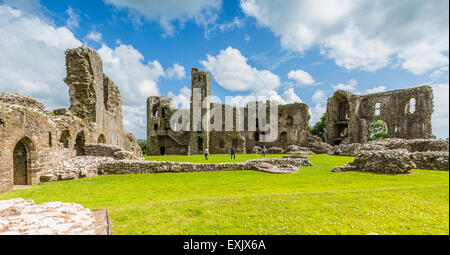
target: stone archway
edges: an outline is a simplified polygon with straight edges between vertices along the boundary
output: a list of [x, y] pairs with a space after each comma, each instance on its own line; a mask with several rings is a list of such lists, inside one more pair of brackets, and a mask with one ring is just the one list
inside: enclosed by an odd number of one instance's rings
[[98, 139], [97, 143], [101, 144], [105, 144], [106, 142], [105, 136], [103, 134], [99, 134], [101, 135], [98, 137]]
[[74, 148], [76, 152], [76, 156], [81, 156], [85, 155], [85, 136], [84, 131], [82, 131], [78, 133], [76, 137], [75, 142]]
[[33, 158], [32, 153], [34, 152], [35, 148], [33, 143], [28, 137], [24, 137], [16, 143], [13, 152], [13, 185], [27, 185], [31, 184], [31, 176], [32, 160]]

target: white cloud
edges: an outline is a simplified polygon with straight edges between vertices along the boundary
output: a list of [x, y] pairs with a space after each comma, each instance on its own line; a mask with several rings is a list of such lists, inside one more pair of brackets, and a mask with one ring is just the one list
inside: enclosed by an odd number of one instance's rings
[[321, 47], [321, 53], [330, 58], [334, 59], [337, 65], [349, 70], [356, 69], [374, 71], [392, 64], [408, 70], [416, 74], [421, 74], [448, 64], [449, 36], [449, 4], [448, 0], [424, 1], [419, 0], [403, 1], [394, 1], [382, 0], [376, 1], [364, 0], [360, 1], [342, 0], [302, 0], [284, 0], [283, 4], [270, 0], [241, 0], [241, 7], [246, 15], [255, 18], [259, 25], [269, 28], [275, 35], [280, 37], [283, 48], [303, 52], [315, 46]]
[[185, 78], [185, 68], [177, 63], [174, 63], [173, 65], [166, 70], [167, 77], [170, 78], [182, 79]]
[[93, 41], [99, 43], [102, 41], [102, 34], [96, 31], [91, 31], [86, 37], [86, 39], [92, 40]]
[[333, 88], [335, 91], [338, 90], [343, 90], [347, 91], [352, 92], [356, 91], [357, 81], [356, 79], [352, 79], [347, 83], [349, 84], [345, 84], [341, 83], [337, 85], [334, 85]]
[[364, 90], [366, 91], [362, 94], [370, 94], [384, 92], [388, 89], [384, 86], [377, 86], [379, 87], [375, 87], [370, 89]]
[[82, 43], [65, 27], [57, 27], [38, 17], [10, 7], [8, 5], [0, 5], [0, 91], [9, 92], [16, 92], [37, 98], [43, 102], [48, 108], [67, 107], [69, 103], [68, 87], [63, 81], [65, 74], [65, 56], [64, 51], [68, 48], [79, 47]]
[[[66, 76], [64, 51], [69, 48], [79, 47], [83, 44], [65, 27], [57, 27], [33, 13], [29, 13], [0, 4], [0, 60], [0, 91], [15, 93], [16, 92], [36, 98], [43, 102], [47, 108], [51, 109], [70, 106], [68, 88], [62, 79]], [[121, 44], [112, 49], [104, 45], [98, 51], [103, 61], [104, 71], [119, 87], [123, 101], [124, 125], [126, 130], [134, 133], [137, 137], [144, 138], [146, 131], [145, 106], [146, 98], [151, 95], [159, 95], [159, 90], [157, 84], [158, 79], [165, 75], [163, 68], [157, 60], [145, 62], [141, 53], [130, 45]]]
[[130, 10], [131, 15], [141, 15], [151, 21], [157, 21], [164, 28], [166, 35], [172, 35], [175, 30], [174, 22], [178, 22], [182, 26], [188, 20], [194, 20], [197, 24], [207, 26], [205, 25], [212, 24], [217, 18], [217, 13], [215, 13], [221, 9], [222, 4], [222, 0], [185, 0], [181, 1], [177, 0], [164, 0], [166, 1], [154, 0], [141, 1], [131, 0], [104, 0], [105, 2], [113, 5], [119, 8], [125, 8]]
[[200, 63], [204, 66], [206, 70], [210, 72], [217, 83], [224, 88], [231, 91], [250, 92], [246, 95], [238, 95], [234, 97], [233, 102], [241, 106], [245, 105], [247, 102], [256, 100], [259, 97], [265, 97], [269, 100], [276, 100], [280, 104], [285, 104], [302, 101], [295, 93], [293, 88], [285, 89], [281, 95], [278, 94], [277, 89], [279, 89], [281, 85], [280, 79], [278, 76], [267, 70], [259, 70], [256, 68], [249, 65], [246, 58], [242, 55], [240, 51], [231, 47], [229, 47], [224, 50], [221, 50], [217, 56], [213, 56], [207, 55], [207, 60], [201, 60]]
[[191, 91], [188, 87], [185, 87], [181, 88], [178, 95], [176, 95], [172, 92], [170, 91], [167, 96], [173, 98], [174, 103], [176, 108], [183, 109], [189, 109], [190, 107], [190, 101]]
[[437, 85], [432, 85], [434, 98], [434, 111], [432, 117], [432, 122], [433, 134], [441, 138], [449, 138], [449, 84], [435, 84]]
[[289, 88], [283, 92], [282, 97], [285, 105], [286, 104], [290, 104], [298, 102], [302, 102], [301, 98], [295, 93], [294, 88]]
[[443, 67], [442, 67], [433, 71], [430, 75], [430, 78], [434, 80], [435, 80], [441, 77], [445, 73], [447, 73], [447, 78], [448, 76], [449, 66], [445, 66]]
[[288, 78], [297, 81], [297, 83], [304, 85], [311, 85], [315, 83], [315, 81], [311, 76], [310, 74], [305, 71], [298, 69], [300, 70], [293, 70], [288, 73]]
[[66, 21], [66, 26], [70, 29], [74, 29], [79, 27], [80, 16], [79, 16], [71, 6], [69, 6], [66, 12], [67, 13], [69, 17]]
[[310, 109], [311, 118], [310, 123], [311, 126], [318, 122], [322, 116], [326, 111], [327, 100], [326, 99], [325, 93], [321, 90], [316, 90], [312, 97], [312, 101], [316, 104], [311, 108]]
[[273, 90], [277, 88], [281, 85], [279, 77], [271, 72], [266, 70], [261, 71], [249, 65], [246, 58], [242, 55], [240, 51], [229, 46], [227, 49], [223, 50], [216, 56], [207, 55], [207, 60], [199, 61], [212, 75], [218, 84], [228, 90], [233, 91], [247, 91], [251, 90], [255, 92], [263, 90], [265, 91], [269, 90]]
[[157, 86], [157, 82], [160, 77], [164, 76], [164, 71], [158, 60], [150, 61], [144, 64], [144, 58], [142, 54], [132, 46], [122, 44], [112, 49], [105, 45], [102, 46], [98, 51], [103, 61], [104, 69], [104, 73], [109, 76], [118, 85], [125, 103], [132, 105], [139, 105], [145, 102], [146, 98], [150, 96], [155, 96], [159, 95], [159, 90]]

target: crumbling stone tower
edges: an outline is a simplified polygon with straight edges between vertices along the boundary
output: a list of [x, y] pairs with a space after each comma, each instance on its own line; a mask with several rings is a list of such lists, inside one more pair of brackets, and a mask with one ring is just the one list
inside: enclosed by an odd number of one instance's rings
[[[191, 149], [191, 153], [196, 154], [202, 153], [206, 147], [209, 149], [209, 132], [210, 122], [203, 123], [203, 117], [207, 112], [208, 114], [206, 118], [209, 120], [210, 101], [211, 93], [211, 78], [208, 72], [200, 70], [196, 68], [192, 68], [191, 73], [191, 88], [190, 111], [190, 126], [191, 134], [189, 144]], [[198, 100], [194, 100], [195, 97]]]
[[379, 93], [364, 95], [357, 95], [341, 90], [335, 92], [333, 96], [328, 99], [327, 110], [327, 127], [326, 142], [332, 145], [337, 145], [343, 143], [365, 143], [370, 135], [370, 122], [377, 120], [382, 120], [386, 123], [388, 132], [388, 137], [393, 138], [411, 139], [418, 138], [433, 138], [432, 131], [431, 118], [433, 110], [433, 95], [431, 86], [422, 86], [414, 88], [397, 90]]

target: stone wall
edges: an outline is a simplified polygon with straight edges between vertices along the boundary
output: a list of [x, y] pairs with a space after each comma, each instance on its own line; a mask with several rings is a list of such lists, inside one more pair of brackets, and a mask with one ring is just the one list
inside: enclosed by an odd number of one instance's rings
[[46, 110], [41, 102], [35, 99], [17, 94], [0, 93], [0, 192], [4, 192], [12, 189], [14, 184], [14, 170], [25, 169], [26, 176], [15, 183], [28, 185], [41, 183], [41, 176], [46, 176], [59, 169], [60, 163], [78, 156], [83, 156], [86, 152], [86, 144], [102, 143], [116, 146], [130, 153], [120, 153], [119, 158], [137, 158], [142, 157], [142, 153], [135, 137], [131, 134], [124, 131], [122, 123], [122, 104], [118, 88], [109, 78], [102, 73], [102, 63], [98, 53], [91, 49], [83, 47], [66, 51], [66, 64], [67, 76], [65, 80], [69, 88], [70, 101], [71, 105], [69, 109], [57, 109], [53, 111]]
[[[270, 105], [266, 102], [251, 102], [245, 107], [239, 107], [218, 103], [211, 103], [207, 100], [211, 94], [211, 78], [208, 72], [193, 68], [191, 74], [191, 96], [197, 88], [200, 93], [198, 97], [206, 102], [207, 107], [203, 108], [200, 113], [202, 118], [209, 110], [211, 119], [214, 112], [220, 113], [222, 117], [222, 123], [221, 130], [213, 130], [210, 122], [204, 124], [211, 127], [209, 132], [204, 129], [195, 130], [192, 96], [190, 109], [185, 109], [190, 112], [189, 131], [183, 132], [172, 132], [170, 125], [170, 120], [173, 114], [180, 109], [175, 109], [172, 98], [150, 96], [147, 101], [147, 139], [149, 155], [176, 154], [202, 154], [207, 147], [210, 153], [217, 154], [227, 154], [233, 145], [237, 153], [252, 153], [254, 146], [279, 147], [285, 149], [290, 145], [299, 145], [303, 132], [307, 130], [310, 118], [309, 107], [303, 103], [296, 103], [278, 106], [278, 127], [277, 140], [270, 142], [263, 142], [262, 137], [265, 133], [262, 129], [262, 120], [260, 120], [256, 127], [249, 127], [249, 119], [258, 117], [258, 104], [265, 104], [267, 123], [270, 117]], [[254, 104], [256, 109], [256, 117], [249, 110], [249, 104]], [[232, 122], [225, 117], [228, 110], [232, 112]], [[233, 131], [226, 131], [229, 124]], [[203, 126], [202, 123], [195, 123], [199, 126]], [[238, 129], [242, 125], [243, 130]], [[238, 122], [242, 119], [243, 123]]]
[[326, 142], [332, 145], [338, 145], [346, 141], [349, 143], [365, 143], [370, 135], [370, 130], [369, 126], [372, 121], [378, 120], [382, 120], [386, 123], [389, 137], [394, 138], [410, 139], [417, 138], [433, 138], [431, 124], [431, 117], [433, 110], [433, 95], [431, 86], [422, 86], [419, 87], [365, 95], [356, 95], [342, 90], [336, 91], [334, 95], [328, 99], [327, 110], [327, 131]]

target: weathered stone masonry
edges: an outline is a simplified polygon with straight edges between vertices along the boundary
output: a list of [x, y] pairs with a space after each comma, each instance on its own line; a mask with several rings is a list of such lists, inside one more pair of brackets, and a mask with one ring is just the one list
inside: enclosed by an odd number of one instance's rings
[[99, 143], [116, 146], [123, 151], [128, 151], [133, 156], [121, 155], [125, 158], [138, 158], [142, 157], [140, 148], [135, 137], [130, 133], [124, 131], [122, 121], [122, 104], [118, 88], [103, 72], [102, 62], [97, 52], [87, 47], [66, 50], [66, 64], [67, 76], [65, 80], [69, 88], [70, 101], [71, 105], [69, 109], [57, 109], [53, 111], [46, 110], [42, 103], [32, 98], [16, 94], [0, 93], [0, 192], [11, 190], [14, 185], [25, 185], [36, 184], [48, 179], [44, 176], [49, 176], [60, 167], [61, 163], [72, 158], [85, 155], [87, 145]]
[[[183, 155], [202, 154], [206, 147], [213, 154], [226, 154], [233, 145], [237, 153], [252, 153], [255, 146], [278, 147], [286, 148], [290, 145], [301, 143], [308, 126], [310, 115], [308, 106], [303, 103], [296, 103], [278, 106], [278, 138], [273, 142], [263, 143], [260, 138], [264, 133], [260, 128], [261, 124], [256, 118], [256, 128], [250, 128], [248, 124], [249, 114], [248, 105], [244, 107], [237, 107], [208, 101], [211, 94], [211, 79], [208, 72], [193, 68], [191, 74], [191, 102], [190, 109], [176, 109], [173, 105], [173, 98], [150, 96], [147, 101], [147, 138], [149, 155], [170, 155], [179, 154]], [[192, 96], [195, 89], [199, 89], [201, 102], [205, 101], [206, 107], [202, 107], [200, 114], [202, 118], [209, 110], [213, 111], [218, 108], [222, 111], [222, 131], [210, 130], [202, 128], [199, 132], [195, 129], [195, 125], [202, 126], [202, 122], [194, 123], [194, 109]], [[175, 111], [188, 111], [190, 116], [189, 131], [179, 132], [171, 131], [170, 120]], [[232, 111], [233, 123], [228, 123], [225, 120], [227, 108]], [[270, 110], [269, 103], [265, 101], [266, 109], [266, 123], [270, 118]], [[231, 124], [233, 131], [225, 131], [228, 124]], [[243, 127], [243, 131], [238, 131], [238, 127]], [[256, 105], [262, 102], [250, 102]], [[243, 117], [243, 123], [238, 122]], [[208, 126], [209, 122], [203, 124]]]
[[431, 118], [433, 110], [433, 95], [431, 86], [423, 86], [419, 87], [365, 95], [356, 95], [342, 90], [336, 91], [334, 95], [328, 99], [327, 110], [327, 117], [326, 142], [332, 145], [337, 145], [345, 143], [365, 143], [370, 135], [369, 124], [375, 120], [383, 120], [387, 124], [388, 134], [389, 138], [400, 138], [404, 139], [423, 138], [433, 138], [431, 123]]

